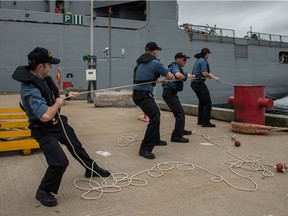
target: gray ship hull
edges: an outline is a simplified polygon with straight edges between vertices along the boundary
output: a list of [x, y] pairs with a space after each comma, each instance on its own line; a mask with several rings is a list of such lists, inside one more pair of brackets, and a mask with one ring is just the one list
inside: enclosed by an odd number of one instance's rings
[[[279, 64], [279, 52], [288, 52], [288, 46], [286, 42], [258, 40], [210, 35], [193, 34], [185, 32], [177, 25], [177, 1], [146, 1], [146, 20], [134, 20], [115, 18], [111, 18], [111, 42], [112, 54], [111, 73], [110, 75], [108, 58], [102, 50], [109, 46], [109, 39], [108, 18], [98, 17], [93, 21], [94, 29], [94, 53], [97, 57], [97, 85], [98, 89], [132, 84], [133, 69], [135, 65], [135, 60], [143, 53], [145, 44], [149, 41], [155, 41], [163, 48], [158, 57], [166, 65], [172, 62], [175, 53], [181, 51], [192, 57], [186, 64], [185, 70], [191, 72], [195, 60], [193, 56], [204, 47], [208, 47], [213, 52], [209, 60], [212, 73], [224, 81], [219, 83], [212, 80], [206, 81], [210, 90], [213, 104], [227, 104], [228, 97], [233, 95], [234, 85], [266, 85], [266, 95], [276, 99], [288, 95], [287, 85], [288, 77], [288, 64]], [[3, 1], [0, 10], [0, 91], [15, 91], [19, 90], [20, 85], [10, 77], [17, 66], [27, 64], [27, 54], [37, 46], [45, 47], [52, 51], [53, 55], [61, 59], [60, 67], [62, 72], [62, 82], [72, 81], [75, 88], [87, 88], [86, 73], [87, 63], [82, 60], [83, 55], [90, 53], [90, 16], [83, 16], [83, 25], [70, 25], [63, 22], [63, 14], [57, 14], [46, 12], [3, 9]], [[194, 104], [198, 101], [190, 86], [190, 82], [186, 81], [183, 91], [179, 95], [183, 103]], [[156, 98], [161, 100], [162, 88], [159, 84], [156, 88]], [[57, 65], [52, 70], [52, 77], [56, 79]], [[125, 49], [125, 58], [121, 58], [121, 49]], [[73, 78], [65, 78], [68, 73], [73, 74]], [[89, 12], [89, 3], [86, 7], [84, 14]]]

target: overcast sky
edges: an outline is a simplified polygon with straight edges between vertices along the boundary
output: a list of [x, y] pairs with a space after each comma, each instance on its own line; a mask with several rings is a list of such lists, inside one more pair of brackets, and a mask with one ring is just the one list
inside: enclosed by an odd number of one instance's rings
[[237, 37], [244, 37], [252, 25], [253, 32], [268, 33], [273, 34], [288, 35], [288, 1], [232, 1], [234, 0], [226, 1], [204, 1], [178, 0], [179, 10], [179, 24], [187, 23], [199, 25], [205, 25], [207, 24], [212, 27], [216, 24], [216, 27], [230, 29], [234, 29]]

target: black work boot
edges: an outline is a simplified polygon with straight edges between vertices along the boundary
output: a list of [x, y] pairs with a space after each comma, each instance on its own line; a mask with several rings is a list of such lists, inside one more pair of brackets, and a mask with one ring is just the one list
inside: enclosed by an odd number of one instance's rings
[[200, 126], [205, 127], [216, 127], [216, 125], [210, 122], [206, 124], [203, 124]]
[[36, 193], [36, 199], [39, 200], [42, 205], [49, 207], [53, 207], [57, 205], [57, 199], [48, 191], [38, 189]]
[[155, 159], [155, 155], [151, 152], [145, 151], [147, 150], [141, 150], [140, 148], [139, 155], [147, 159]]
[[188, 130], [185, 130], [184, 128], [183, 135], [192, 135], [192, 131]]
[[[112, 174], [110, 172], [100, 167], [94, 167], [95, 172], [92, 173], [92, 176], [95, 177], [108, 177]], [[85, 177], [91, 177], [91, 170], [87, 169], [85, 172]]]
[[154, 145], [161, 146], [166, 146], [167, 144], [167, 142], [162, 140], [159, 141], [159, 142]]
[[184, 137], [171, 137], [171, 142], [187, 143], [189, 142], [189, 139]]

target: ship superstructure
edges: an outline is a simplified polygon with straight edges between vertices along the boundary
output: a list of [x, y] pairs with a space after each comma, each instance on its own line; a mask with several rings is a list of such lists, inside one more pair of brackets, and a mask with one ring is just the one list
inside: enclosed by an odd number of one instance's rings
[[[144, 51], [145, 44], [150, 41], [156, 41], [163, 49], [158, 56], [165, 65], [171, 63], [176, 52], [183, 51], [192, 57], [185, 66], [186, 71], [191, 72], [194, 61], [193, 56], [204, 47], [209, 47], [212, 53], [209, 60], [211, 71], [225, 82], [219, 82], [207, 81], [210, 89], [213, 103], [218, 104], [226, 103], [229, 96], [233, 95], [233, 85], [266, 85], [266, 95], [277, 99], [287, 95], [288, 67], [288, 37], [284, 36], [254, 32], [248, 32], [246, 38], [236, 38], [234, 30], [190, 24], [178, 24], [178, 11], [177, 1], [93, 1], [93, 29], [94, 53], [97, 57], [97, 89], [132, 84], [133, 69], [135, 65], [135, 61]], [[4, 1], [0, 0], [0, 91], [19, 91], [19, 84], [12, 80], [11, 75], [17, 66], [27, 64], [27, 54], [37, 46], [48, 48], [57, 57], [61, 58], [62, 81], [68, 80], [73, 82], [74, 87], [81, 88], [87, 88], [86, 74], [87, 62], [83, 62], [83, 56], [89, 54], [90, 50], [91, 10], [91, 1], [54, 1], [50, 0], [36, 1]], [[183, 91], [180, 96], [183, 103], [197, 103], [197, 99], [187, 82]], [[111, 37], [111, 70], [109, 70], [109, 59], [106, 52], [109, 47], [109, 37]], [[156, 98], [161, 100], [162, 87], [157, 85]], [[123, 50], [125, 48], [125, 58], [118, 58]], [[56, 77], [57, 68], [53, 68], [52, 77]], [[112, 11], [110, 19], [108, 9]]]

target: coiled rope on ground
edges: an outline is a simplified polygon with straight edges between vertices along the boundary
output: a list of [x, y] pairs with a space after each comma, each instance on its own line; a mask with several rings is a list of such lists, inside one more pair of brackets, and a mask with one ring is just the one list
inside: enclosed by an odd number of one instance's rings
[[[247, 155], [246, 160], [232, 153], [231, 149], [227, 146], [221, 144], [227, 141], [227, 138], [230, 139], [236, 138], [231, 135], [225, 135], [214, 138], [207, 135], [203, 134], [198, 130], [194, 130], [193, 134], [197, 135], [202, 137], [212, 144], [227, 150], [230, 155], [237, 159], [223, 162], [229, 165], [229, 170], [239, 177], [245, 179], [250, 182], [253, 186], [249, 188], [238, 187], [227, 181], [224, 177], [205, 168], [195, 164], [187, 162], [176, 162], [174, 161], [158, 163], [151, 168], [139, 172], [132, 175], [122, 172], [115, 173], [106, 178], [100, 177], [101, 181], [99, 182], [92, 179], [92, 173], [90, 179], [82, 178], [78, 178], [74, 180], [74, 186], [80, 190], [86, 191], [80, 197], [84, 199], [95, 200], [103, 196], [104, 193], [112, 193], [121, 191], [123, 187], [134, 186], [144, 186], [148, 184], [148, 181], [138, 176], [146, 174], [150, 177], [158, 178], [163, 176], [165, 172], [175, 169], [182, 171], [190, 171], [197, 168], [212, 175], [210, 181], [217, 183], [223, 182], [235, 189], [241, 191], [252, 192], [257, 190], [259, 186], [252, 178], [242, 175], [235, 171], [235, 169], [243, 169], [247, 171], [254, 171], [252, 172], [262, 171], [262, 175], [266, 177], [271, 177], [275, 174], [269, 170], [269, 167], [274, 167], [270, 164], [263, 162], [264, 158], [257, 155]], [[127, 146], [136, 141], [141, 141], [134, 135], [122, 135], [118, 141], [118, 146], [123, 147]], [[60, 121], [66, 136], [75, 154], [85, 167], [93, 172], [98, 173], [92, 169], [96, 163], [95, 159], [92, 164], [92, 168], [86, 166], [76, 153], [67, 134], [59, 113], [58, 113]], [[105, 89], [82, 92], [80, 94], [92, 92], [116, 89], [131, 87], [138, 84], [132, 84], [134, 85], [129, 85]], [[220, 80], [222, 82], [229, 85], [236, 85], [234, 84]], [[108, 168], [100, 161], [99, 161], [106, 170]], [[83, 182], [87, 183], [89, 185], [81, 186]], [[145, 84], [156, 83], [154, 82], [150, 82]], [[68, 96], [64, 99], [70, 98]]]
[[[273, 172], [268, 169], [273, 166], [267, 163], [263, 162], [264, 158], [256, 155], [247, 155], [245, 159], [234, 154], [228, 146], [223, 145], [224, 142], [235, 139], [235, 135], [228, 135], [228, 134], [216, 137], [211, 137], [202, 133], [198, 130], [194, 130], [193, 134], [200, 136], [207, 140], [209, 143], [227, 150], [229, 154], [237, 159], [223, 162], [229, 165], [229, 170], [239, 177], [248, 181], [253, 185], [249, 188], [239, 187], [234, 185], [227, 180], [222, 176], [199, 165], [188, 162], [183, 162], [171, 161], [159, 163], [150, 168], [136, 173], [132, 175], [124, 172], [114, 173], [106, 179], [102, 178], [100, 183], [92, 179], [92, 177], [89, 179], [80, 178], [75, 180], [74, 183], [75, 187], [81, 190], [86, 191], [80, 196], [84, 199], [98, 199], [105, 193], [120, 192], [124, 187], [133, 186], [144, 186], [148, 184], [147, 180], [138, 176], [143, 175], [150, 177], [158, 178], [164, 176], [164, 172], [171, 171], [174, 169], [182, 171], [191, 171], [197, 168], [213, 176], [209, 179], [213, 182], [218, 183], [223, 182], [234, 189], [242, 191], [251, 192], [256, 191], [259, 186], [252, 178], [238, 173], [235, 169], [241, 169], [252, 172], [256, 172], [261, 171], [263, 176], [270, 177], [274, 176]], [[134, 142], [140, 141], [136, 135], [121, 135], [118, 141], [118, 146], [123, 147], [127, 146]], [[84, 187], [77, 185], [84, 181], [89, 185]]]

